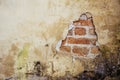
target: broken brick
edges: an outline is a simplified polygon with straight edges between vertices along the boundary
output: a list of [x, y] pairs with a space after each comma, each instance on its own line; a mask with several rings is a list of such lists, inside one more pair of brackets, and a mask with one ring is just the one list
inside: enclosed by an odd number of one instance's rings
[[81, 26], [88, 26], [88, 24], [87, 20], [80, 20]]
[[91, 19], [89, 20], [79, 20], [73, 21], [73, 25], [78, 26], [78, 25], [83, 26], [91, 26], [89, 27], [94, 26], [92, 20]]
[[75, 20], [77, 21], [73, 21], [73, 25], [77, 26], [80, 25], [81, 25], [80, 20]]
[[71, 47], [69, 46], [61, 46], [60, 49], [61, 51], [70, 52], [71, 52]]
[[87, 55], [89, 50], [85, 47], [80, 47], [74, 46], [72, 50], [73, 53], [76, 54], [83, 56], [83, 55]]
[[68, 39], [68, 43], [71, 44], [89, 44], [90, 42], [90, 40], [86, 38], [75, 38], [69, 37]]
[[96, 54], [100, 53], [99, 52], [99, 48], [96, 46], [91, 48], [91, 53]]
[[90, 19], [91, 20], [87, 20], [87, 25], [91, 27], [94, 27], [93, 21]]
[[74, 31], [75, 33], [75, 35], [85, 35], [86, 33], [86, 32], [85, 28], [82, 28], [76, 27]]

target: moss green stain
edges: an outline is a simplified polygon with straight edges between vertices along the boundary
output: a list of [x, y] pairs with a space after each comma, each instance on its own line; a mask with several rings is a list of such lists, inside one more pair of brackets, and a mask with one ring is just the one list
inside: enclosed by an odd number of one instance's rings
[[18, 55], [18, 68], [20, 68], [25, 67], [25, 66], [27, 62], [28, 54], [29, 48], [29, 44], [25, 44], [23, 48], [23, 51], [22, 49]]
[[[30, 45], [29, 44], [25, 44], [23, 47], [23, 48], [19, 53], [17, 57], [17, 62], [16, 60], [17, 66], [17, 68], [18, 76], [25, 80], [25, 75], [24, 74], [26, 73], [27, 67], [27, 62], [29, 50]], [[20, 80], [21, 80], [21, 79], [20, 78]]]
[[29, 44], [25, 44], [23, 48], [23, 51], [22, 49], [18, 55], [18, 58], [23, 57], [28, 57]]

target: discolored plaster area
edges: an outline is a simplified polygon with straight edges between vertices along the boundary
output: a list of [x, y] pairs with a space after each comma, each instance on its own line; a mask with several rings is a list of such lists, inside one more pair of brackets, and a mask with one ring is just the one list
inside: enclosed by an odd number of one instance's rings
[[[34, 0], [36, 1], [30, 0], [0, 0], [0, 67], [4, 67], [3, 71], [0, 72], [0, 78], [2, 79], [12, 75], [16, 73], [17, 74], [22, 72], [26, 72], [26, 64], [29, 63], [27, 68], [30, 72], [33, 67], [34, 60], [35, 61], [41, 61], [42, 64], [46, 64], [47, 67], [49, 64], [48, 72], [50, 75], [51, 71], [51, 63], [48, 62], [51, 61], [55, 64], [56, 71], [58, 68], [58, 73], [54, 73], [53, 75], [56, 76], [60, 76], [66, 72], [64, 71], [69, 71], [75, 69], [75, 70], [74, 74], [78, 74], [78, 73], [83, 71], [85, 69], [82, 67], [82, 63], [78, 61], [78, 62], [79, 63], [75, 65], [75, 68], [71, 68], [70, 66], [74, 64], [76, 61], [72, 63], [72, 59], [73, 58], [69, 57], [70, 61], [70, 63], [67, 62], [67, 55], [63, 60], [62, 56], [57, 54], [60, 58], [56, 60], [57, 59], [52, 56], [55, 56], [56, 52], [55, 47], [58, 41], [65, 38], [67, 34], [68, 25], [73, 21], [77, 19], [80, 15], [81, 14], [85, 12], [90, 12], [92, 15], [94, 20], [94, 24], [95, 26], [99, 44], [103, 50], [104, 46], [107, 47], [108, 52], [115, 52], [115, 49], [119, 47], [120, 33], [120, 8], [119, 10], [120, 5], [120, 1], [118, 0], [73, 0]], [[25, 66], [23, 68], [19, 70], [20, 66], [17, 64], [21, 64], [21, 66]], [[62, 71], [64, 72], [61, 72], [59, 66], [61, 66], [62, 65]], [[64, 66], [62, 64], [63, 62], [69, 69], [68, 69]], [[77, 69], [78, 66], [81, 66], [80, 70]]]

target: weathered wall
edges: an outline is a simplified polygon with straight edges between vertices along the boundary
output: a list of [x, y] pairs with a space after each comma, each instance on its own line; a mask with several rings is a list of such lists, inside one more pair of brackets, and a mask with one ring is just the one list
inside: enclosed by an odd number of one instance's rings
[[[20, 0], [0, 0], [0, 68], [4, 68], [2, 72], [1, 70], [0, 73], [2, 77], [7, 76], [9, 76], [15, 72], [15, 71], [12, 69], [20, 66], [16, 63], [21, 63], [23, 67], [28, 60], [29, 63], [38, 60], [42, 60], [42, 62], [46, 62], [45, 60], [49, 59], [47, 58], [53, 58], [49, 56], [56, 53], [55, 52], [55, 46], [57, 42], [61, 39], [64, 39], [65, 36], [67, 31], [68, 25], [73, 21], [79, 17], [81, 13], [86, 12], [90, 12], [94, 15], [93, 16], [94, 23], [96, 27], [96, 31], [98, 35], [98, 40], [100, 44], [101, 45], [105, 44], [106, 45], [112, 45], [113, 40], [120, 39], [119, 35], [115, 35], [120, 31], [120, 8], [119, 10], [120, 4], [120, 0], [70, 0]], [[24, 60], [25, 58], [25, 62], [23, 62]], [[8, 69], [10, 70], [12, 71], [8, 71]]]

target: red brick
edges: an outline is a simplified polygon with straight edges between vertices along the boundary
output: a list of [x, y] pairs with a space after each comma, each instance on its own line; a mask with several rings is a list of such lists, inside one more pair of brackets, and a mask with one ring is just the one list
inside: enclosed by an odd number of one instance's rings
[[68, 35], [72, 36], [73, 34], [73, 30], [71, 30], [73, 29], [69, 30], [67, 35]]
[[96, 54], [100, 53], [99, 52], [99, 48], [97, 47], [92, 47], [91, 49], [91, 53]]
[[85, 28], [80, 28], [76, 27], [74, 33], [75, 31], [75, 35], [85, 35], [86, 33], [86, 32]]
[[67, 38], [66, 37], [63, 41], [62, 39], [62, 43], [61, 46], [64, 46], [66, 43]]
[[95, 35], [95, 29], [93, 28], [91, 29], [89, 29], [89, 34], [91, 35]]
[[86, 38], [75, 38], [69, 37], [68, 39], [68, 43], [71, 44], [89, 44], [90, 42], [90, 40]]
[[81, 26], [88, 26], [88, 21], [86, 20], [80, 20]]
[[88, 25], [87, 20], [75, 20], [77, 21], [73, 21], [73, 25], [78, 26], [80, 24], [82, 26], [87, 26]]
[[72, 50], [73, 53], [83, 56], [83, 55], [87, 55], [89, 50], [85, 47], [80, 47], [74, 46]]
[[75, 25], [76, 26], [81, 24], [80, 21], [81, 20], [75, 20], [77, 21], [73, 21], [73, 25]]
[[71, 37], [68, 37], [67, 40], [69, 41], [66, 41], [70, 44], [75, 44], [76, 43], [76, 39]]
[[61, 51], [70, 52], [71, 52], [71, 47], [69, 46], [61, 46], [60, 49]]
[[93, 28], [94, 25], [92, 20], [87, 20], [87, 22], [88, 26], [92, 26]]
[[73, 21], [73, 25], [75, 25], [76, 26], [80, 24], [82, 26], [93, 26], [93, 24], [92, 20], [75, 20], [77, 21]]

